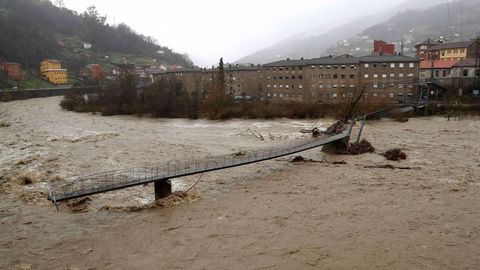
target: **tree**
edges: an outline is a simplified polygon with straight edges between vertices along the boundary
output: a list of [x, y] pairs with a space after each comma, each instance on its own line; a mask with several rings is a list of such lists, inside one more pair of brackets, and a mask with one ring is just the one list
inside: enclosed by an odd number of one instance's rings
[[65, 7], [64, 2], [63, 0], [55, 0], [55, 5], [60, 8], [64, 8]]
[[221, 58], [219, 64], [218, 69], [216, 73], [215, 79], [212, 91], [209, 93], [205, 102], [205, 110], [207, 113], [209, 118], [214, 120], [219, 119], [223, 119], [228, 117], [230, 112], [232, 102], [231, 97], [226, 94], [225, 88], [224, 67], [223, 58]]
[[105, 16], [100, 16], [100, 15], [97, 9], [94, 5], [90, 6], [89, 6], [83, 15], [84, 17], [89, 18], [93, 20], [102, 25], [106, 25], [105, 24], [107, 17]]

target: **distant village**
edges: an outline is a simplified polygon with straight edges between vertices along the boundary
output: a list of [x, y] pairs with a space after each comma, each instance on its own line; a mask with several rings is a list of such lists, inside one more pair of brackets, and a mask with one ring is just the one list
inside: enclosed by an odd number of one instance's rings
[[[448, 43], [441, 40], [428, 40], [416, 45], [416, 57], [406, 56], [396, 51], [396, 45], [375, 39], [371, 54], [360, 57], [348, 55], [332, 55], [310, 59], [286, 59], [262, 65], [228, 64], [224, 66], [225, 85], [226, 93], [236, 100], [266, 100], [314, 102], [323, 103], [339, 103], [361, 91], [364, 100], [383, 102], [404, 101], [421, 98], [443, 101], [456, 96], [479, 97], [480, 58], [480, 37], [469, 41]], [[157, 65], [147, 67], [131, 65], [131, 69], [143, 84], [150, 84], [163, 79], [172, 79], [180, 81], [186, 92], [205, 98], [213, 87], [218, 67], [206, 68]], [[39, 73], [42, 79], [54, 85], [68, 85], [68, 70], [63, 67], [60, 61], [53, 59], [46, 59], [39, 64]], [[94, 81], [115, 79], [121, 72], [115, 68], [107, 75], [99, 64], [91, 64], [81, 69], [79, 76]], [[3, 61], [0, 65], [0, 71], [13, 80], [19, 81], [25, 79], [25, 73], [19, 63]]]

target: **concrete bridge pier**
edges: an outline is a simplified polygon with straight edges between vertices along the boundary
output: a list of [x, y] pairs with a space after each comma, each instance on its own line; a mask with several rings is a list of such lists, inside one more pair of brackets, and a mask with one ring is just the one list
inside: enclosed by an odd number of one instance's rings
[[155, 200], [158, 200], [164, 198], [168, 196], [172, 193], [172, 188], [171, 181], [167, 179], [168, 180], [163, 180], [155, 181], [154, 184]]

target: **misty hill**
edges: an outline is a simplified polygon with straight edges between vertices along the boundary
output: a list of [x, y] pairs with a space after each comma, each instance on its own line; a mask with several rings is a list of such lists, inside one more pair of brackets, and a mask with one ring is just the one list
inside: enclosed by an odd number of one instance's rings
[[[73, 70], [78, 70], [87, 64], [98, 62], [102, 64], [110, 64], [121, 63], [125, 61], [149, 64], [154, 62], [168, 64], [191, 65], [190, 60], [168, 48], [158, 45], [155, 39], [137, 33], [124, 24], [116, 26], [111, 26], [106, 23], [106, 18], [99, 15], [95, 8], [91, 8], [82, 14], [63, 8], [56, 7], [48, 0], [0, 0], [0, 59], [21, 63], [24, 67], [28, 66], [38, 68], [39, 62], [45, 58], [53, 58], [61, 60], [66, 68]], [[88, 44], [93, 45], [90, 49]]]
[[264, 63], [287, 58], [298, 58], [302, 57], [309, 58], [318, 57], [324, 55], [328, 49], [335, 45], [338, 41], [350, 38], [370, 27], [387, 20], [399, 12], [409, 9], [423, 9], [444, 1], [442, 0], [408, 0], [397, 7], [375, 15], [356, 18], [351, 21], [327, 31], [324, 26], [320, 26], [312, 31], [305, 32], [289, 38], [274, 45], [242, 58], [236, 61], [240, 63]]
[[397, 51], [401, 50], [401, 43], [404, 42], [404, 53], [412, 55], [415, 53], [415, 45], [429, 38], [442, 38], [448, 41], [461, 41], [463, 32], [463, 40], [468, 40], [480, 36], [480, 0], [463, 0], [463, 12], [459, 1], [438, 5], [425, 10], [409, 10], [399, 13], [383, 23], [372, 26], [353, 37], [339, 42], [327, 51], [327, 54], [341, 54], [348, 53], [354, 55], [361, 55], [372, 51], [373, 40], [380, 39], [397, 44]]

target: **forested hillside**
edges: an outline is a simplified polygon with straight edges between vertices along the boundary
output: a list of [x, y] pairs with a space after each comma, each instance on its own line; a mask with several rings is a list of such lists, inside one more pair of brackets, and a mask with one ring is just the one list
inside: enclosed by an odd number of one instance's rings
[[[117, 62], [125, 61], [124, 59], [148, 62], [153, 61], [166, 64], [191, 65], [190, 60], [168, 48], [158, 45], [154, 38], [148, 37], [137, 33], [124, 24], [111, 26], [106, 23], [106, 17], [101, 16], [93, 6], [82, 14], [63, 8], [56, 7], [48, 0], [0, 0], [0, 59], [18, 62], [25, 66], [38, 67], [38, 62], [45, 58], [55, 58], [61, 60], [70, 70], [77, 70], [87, 64], [100, 61]], [[83, 43], [92, 43], [92, 48], [84, 49]]]

